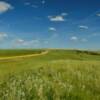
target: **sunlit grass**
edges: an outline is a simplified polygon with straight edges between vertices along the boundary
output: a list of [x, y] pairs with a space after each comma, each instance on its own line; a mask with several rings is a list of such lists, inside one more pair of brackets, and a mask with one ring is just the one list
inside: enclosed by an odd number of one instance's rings
[[77, 54], [76, 52], [70, 51], [49, 51], [51, 52], [46, 55], [36, 57], [32, 57], [27, 59], [16, 59], [5, 62], [0, 62], [0, 75], [1, 79], [0, 84], [0, 100], [100, 100], [100, 60], [99, 62], [100, 56], [98, 55], [85, 54], [83, 53]]

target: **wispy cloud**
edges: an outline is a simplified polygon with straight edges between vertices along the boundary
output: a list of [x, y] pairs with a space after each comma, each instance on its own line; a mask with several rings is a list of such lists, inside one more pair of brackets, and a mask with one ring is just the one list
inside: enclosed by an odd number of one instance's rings
[[100, 35], [100, 33], [93, 33], [87, 36], [88, 38], [99, 37]]
[[83, 25], [77, 26], [81, 29], [88, 29], [90, 27]]
[[100, 13], [96, 14], [96, 15], [100, 17]]
[[31, 5], [31, 7], [35, 8], [39, 8], [38, 7], [37, 5]]
[[88, 40], [85, 38], [83, 38], [79, 41], [83, 42], [87, 42]]
[[6, 2], [2, 1], [0, 1], [0, 13], [3, 13], [8, 11], [9, 10], [13, 9], [12, 5]]
[[69, 39], [72, 41], [78, 41], [79, 40], [78, 37], [74, 36], [73, 36]]
[[63, 16], [59, 15], [57, 16], [48, 16], [49, 20], [52, 21], [57, 22], [61, 22], [65, 21], [65, 18]]
[[45, 39], [44, 44], [48, 44], [49, 42], [50, 41], [46, 40]]
[[61, 13], [62, 16], [67, 16], [69, 14], [67, 13]]
[[72, 36], [70, 39], [71, 41], [76, 42], [86, 42], [89, 41], [85, 38], [80, 38], [76, 36]]
[[30, 43], [32, 45], [35, 47], [41, 46], [40, 45], [40, 40], [36, 39], [35, 40], [31, 40]]
[[47, 2], [44, 0], [42, 0], [38, 3], [33, 3], [28, 1], [23, 3], [25, 4], [23, 5], [28, 6], [34, 8], [39, 8], [41, 3], [43, 5]]
[[25, 2], [24, 5], [27, 6], [31, 5], [31, 3], [29, 2]]
[[27, 6], [34, 8], [38, 8], [38, 5], [33, 4], [30, 2], [25, 2], [24, 5]]
[[59, 35], [56, 33], [52, 34], [53, 35], [49, 38], [53, 39], [57, 38]]
[[30, 47], [30, 46], [34, 47], [38, 47], [40, 45], [40, 41], [37, 39], [26, 41], [28, 40], [21, 39], [17, 39], [15, 40], [14, 41], [14, 45], [17, 46], [25, 46]]
[[5, 33], [0, 33], [0, 41], [1, 41], [7, 38], [9, 36]]
[[50, 37], [44, 40], [43, 43], [44, 44], [46, 45], [50, 43], [56, 39], [58, 39], [56, 38], [60, 35], [56, 33], [53, 33]]
[[47, 2], [45, 0], [41, 0], [43, 1], [40, 3], [44, 4]]
[[92, 36], [100, 36], [100, 33], [93, 33]]
[[15, 43], [21, 45], [25, 43], [26, 42], [22, 39], [17, 39], [16, 38]]
[[49, 27], [49, 30], [52, 31], [56, 31], [56, 28], [53, 27]]

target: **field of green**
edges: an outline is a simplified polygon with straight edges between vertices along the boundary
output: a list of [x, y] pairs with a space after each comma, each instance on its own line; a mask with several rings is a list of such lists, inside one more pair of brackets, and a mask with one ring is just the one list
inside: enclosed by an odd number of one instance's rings
[[[56, 50], [50, 49], [52, 50], [48, 50], [48, 53], [43, 55], [25, 58], [17, 58], [4, 60], [0, 59], [0, 100], [100, 100], [100, 53], [98, 52], [74, 50], [62, 50], [54, 49]], [[0, 58], [4, 57], [20, 55], [40, 53], [44, 51], [45, 50], [0, 50]]]

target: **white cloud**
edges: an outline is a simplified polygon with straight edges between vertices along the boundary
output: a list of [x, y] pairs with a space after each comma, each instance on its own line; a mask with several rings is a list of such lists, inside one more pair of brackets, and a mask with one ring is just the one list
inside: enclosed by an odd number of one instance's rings
[[64, 12], [58, 15], [50, 16], [48, 16], [48, 17], [50, 21], [54, 21], [57, 22], [55, 21], [63, 22], [61, 21], [66, 21], [65, 17], [69, 14]]
[[9, 36], [5, 33], [0, 33], [0, 37], [6, 37]]
[[88, 29], [88, 26], [80, 25], [79, 28], [82, 29]]
[[100, 17], [100, 13], [96, 14], [96, 15]]
[[65, 21], [65, 20], [64, 16], [60, 15], [56, 16], [48, 16], [48, 17], [50, 21], [53, 21], [58, 22], [56, 21], [60, 22]]
[[38, 6], [34, 4], [32, 4], [29, 2], [25, 2], [24, 5], [27, 6], [34, 8], [38, 8]]
[[44, 0], [42, 0], [42, 4], [45, 4], [47, 2]]
[[56, 28], [52, 27], [50, 27], [49, 30], [52, 31], [56, 31]]
[[73, 36], [69, 39], [73, 41], [78, 41], [78, 37], [74, 36]]
[[15, 41], [14, 39], [14, 44], [20, 46], [26, 46], [30, 47], [30, 46], [34, 47], [38, 47], [40, 45], [40, 41], [36, 39], [35, 40], [31, 40], [27, 41], [22, 39], [16, 39]]
[[0, 1], [0, 13], [3, 13], [9, 10], [13, 9], [13, 7], [11, 6], [12, 5], [8, 3], [3, 1]]
[[69, 39], [72, 41], [77, 42], [86, 42], [89, 41], [85, 38], [78, 38], [77, 36], [73, 36]]
[[0, 42], [2, 42], [6, 40], [8, 36], [6, 33], [0, 33]]
[[69, 14], [67, 13], [62, 13], [61, 15], [63, 16], [67, 16]]
[[5, 33], [0, 33], [0, 41], [1, 41], [8, 37], [9, 36]]
[[16, 39], [14, 42], [15, 45], [26, 45], [26, 42], [22, 39]]
[[24, 40], [22, 39], [18, 39], [17, 38], [16, 43], [20, 43], [19, 44], [24, 42]]

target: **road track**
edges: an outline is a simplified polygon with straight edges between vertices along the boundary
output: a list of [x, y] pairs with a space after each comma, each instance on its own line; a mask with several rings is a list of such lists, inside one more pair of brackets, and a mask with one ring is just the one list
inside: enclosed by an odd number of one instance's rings
[[5, 57], [1, 57], [0, 60], [8, 60], [12, 59], [25, 58], [38, 56], [45, 55], [50, 51], [47, 50], [43, 52], [42, 52], [39, 54], [33, 54], [25, 55], [17, 56]]

